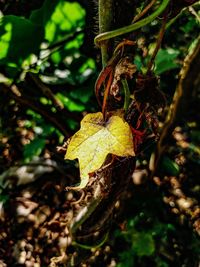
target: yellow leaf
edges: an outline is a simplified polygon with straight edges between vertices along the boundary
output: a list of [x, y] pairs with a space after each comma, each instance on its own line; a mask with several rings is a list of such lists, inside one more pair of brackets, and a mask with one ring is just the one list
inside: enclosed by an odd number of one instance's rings
[[113, 115], [106, 123], [103, 119], [103, 114], [100, 112], [92, 114], [87, 114], [81, 122], [81, 129], [72, 137], [67, 149], [65, 159], [69, 159], [72, 160], [78, 158], [79, 162], [81, 182], [78, 188], [83, 188], [87, 185], [89, 178], [89, 174], [99, 169], [103, 164], [108, 154], [113, 154], [119, 156], [134, 156], [132, 132], [127, 122], [125, 122], [122, 118]]

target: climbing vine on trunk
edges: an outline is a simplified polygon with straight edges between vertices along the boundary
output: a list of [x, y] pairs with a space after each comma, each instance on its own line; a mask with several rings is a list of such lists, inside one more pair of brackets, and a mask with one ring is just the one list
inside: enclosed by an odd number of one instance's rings
[[[105, 225], [109, 224], [114, 206], [121, 193], [126, 190], [130, 177], [135, 165], [135, 157], [139, 155], [152, 141], [158, 139], [158, 109], [165, 107], [165, 96], [159, 89], [159, 81], [153, 70], [154, 60], [161, 44], [170, 10], [169, 5], [170, 0], [164, 0], [157, 3], [154, 1], [133, 17], [130, 25], [115, 29], [111, 15], [116, 13], [114, 4], [111, 0], [107, 1], [99, 0], [99, 24], [100, 34], [95, 37], [95, 44], [101, 48], [103, 69], [100, 73], [95, 86], [95, 92], [97, 100], [101, 109], [101, 113], [89, 114], [85, 116], [81, 123], [81, 128], [73, 137], [68, 140], [66, 147], [66, 159], [74, 159], [78, 158], [79, 162], [81, 180], [80, 184], [69, 188], [76, 190], [84, 189], [91, 194], [89, 200], [83, 202], [85, 206], [84, 211], [79, 213], [70, 226], [74, 237], [77, 242], [84, 243], [84, 236], [91, 238], [97, 231], [102, 234], [97, 238], [103, 241], [107, 233]], [[138, 47], [137, 34], [132, 34], [154, 20], [159, 16], [163, 19], [158, 36], [157, 43], [153, 53], [142, 72], [138, 68], [134, 62], [134, 58], [135, 52]]]

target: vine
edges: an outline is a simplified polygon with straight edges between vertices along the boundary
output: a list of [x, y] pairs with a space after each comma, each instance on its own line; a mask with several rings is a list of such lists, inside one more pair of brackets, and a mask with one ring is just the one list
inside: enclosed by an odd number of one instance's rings
[[[158, 79], [153, 72], [152, 67], [163, 38], [168, 17], [168, 8], [169, 0], [163, 0], [159, 7], [149, 16], [126, 27], [123, 27], [113, 31], [102, 32], [112, 27], [111, 14], [107, 12], [108, 18], [101, 18], [100, 23], [100, 33], [95, 39], [95, 43], [99, 45], [101, 49], [103, 68], [96, 82], [95, 89], [97, 100], [103, 111], [86, 115], [81, 122], [81, 129], [73, 135], [69, 141], [65, 158], [73, 160], [78, 158], [80, 170], [80, 184], [67, 189], [82, 190], [89, 191], [89, 200], [86, 192], [82, 197], [80, 203], [84, 203], [84, 207], [74, 219], [71, 225], [71, 232], [75, 240], [80, 246], [90, 248], [88, 241], [95, 237], [95, 246], [101, 245], [106, 240], [108, 229], [105, 225], [109, 223], [116, 202], [125, 190], [129, 182], [130, 176], [133, 172], [135, 168], [135, 157], [139, 155], [148, 145], [148, 136], [156, 140], [158, 129], [158, 108], [162, 106], [165, 99], [159, 89]], [[135, 41], [125, 39], [118, 43], [111, 56], [109, 55], [112, 47], [109, 43], [110, 39], [138, 29], [150, 23], [165, 10], [161, 27], [158, 36], [155, 48], [148, 64], [146, 74], [137, 73], [137, 67], [133, 62], [134, 56], [130, 53], [130, 49], [136, 45]], [[162, 133], [161, 140], [158, 144], [154, 164], [155, 171], [163, 150], [162, 143], [165, 137]], [[152, 1], [135, 20], [143, 16], [150, 9], [154, 2]], [[105, 1], [99, 1], [100, 17], [104, 11], [103, 5]], [[133, 80], [136, 86], [131, 90], [132, 96], [132, 100], [131, 98], [129, 86]], [[107, 11], [113, 8], [110, 0], [107, 7]], [[99, 234], [97, 238], [94, 236], [97, 230]], [[164, 129], [164, 133], [168, 132], [168, 127]], [[168, 126], [171, 130], [171, 125], [167, 122]]]
[[[87, 239], [92, 237], [95, 231], [100, 231], [103, 238], [98, 238], [104, 241], [107, 234], [104, 229], [106, 223], [109, 219], [114, 207], [115, 203], [128, 184], [131, 172], [133, 172], [135, 164], [135, 157], [141, 150], [141, 145], [147, 136], [148, 132], [153, 133], [153, 125], [154, 121], [151, 117], [152, 108], [144, 100], [140, 101], [141, 92], [146, 94], [146, 88], [150, 85], [153, 91], [157, 86], [157, 79], [150, 72], [154, 60], [161, 43], [164, 34], [167, 17], [165, 13], [156, 48], [149, 63], [147, 77], [133, 75], [137, 72], [137, 68], [133, 63], [133, 56], [126, 54], [127, 49], [135, 46], [137, 42], [125, 39], [121, 41], [115, 48], [113, 53], [110, 58], [111, 44], [109, 39], [131, 32], [144, 26], [151, 22], [165, 10], [168, 5], [170, 0], [163, 0], [159, 7], [149, 16], [136, 22], [135, 21], [145, 15], [155, 2], [153, 1], [138, 15], [134, 18], [134, 24], [111, 31], [112, 25], [112, 11], [113, 5], [112, 1], [107, 1], [99, 0], [100, 29], [100, 33], [95, 39], [95, 43], [100, 46], [101, 50], [103, 68], [96, 82], [95, 91], [98, 103], [102, 107], [102, 111], [94, 114], [87, 114], [81, 122], [81, 128], [70, 140], [67, 148], [66, 159], [79, 159], [81, 181], [79, 185], [69, 189], [77, 190], [90, 188], [90, 192], [93, 192], [89, 202], [87, 199], [87, 193], [84, 200], [86, 205], [74, 220], [71, 225], [71, 231], [77, 242], [82, 245]], [[129, 83], [133, 78], [136, 79], [135, 99], [131, 101], [130, 94]], [[96, 218], [96, 225], [93, 221], [92, 218]], [[126, 175], [127, 181], [123, 180]], [[123, 156], [123, 161], [119, 158]], [[147, 117], [150, 113], [150, 119]], [[115, 141], [112, 141], [114, 135]], [[122, 105], [117, 109], [116, 107]]]
[[102, 33], [101, 33], [97, 36], [96, 36], [94, 41], [96, 45], [101, 47], [102, 46], [102, 42], [104, 42], [109, 39], [129, 33], [138, 29], [150, 23], [156, 18], [165, 10], [168, 5], [170, 1], [171, 0], [163, 0], [163, 1], [160, 5], [157, 10], [156, 10], [149, 16], [135, 23], [128, 26], [123, 27], [115, 30]]

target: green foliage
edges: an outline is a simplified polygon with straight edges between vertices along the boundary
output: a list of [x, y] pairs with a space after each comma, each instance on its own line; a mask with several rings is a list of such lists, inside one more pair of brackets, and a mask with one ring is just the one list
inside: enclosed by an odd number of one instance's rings
[[42, 117], [37, 113], [31, 110], [27, 110], [27, 115], [29, 116], [29, 120], [25, 120], [24, 125], [25, 129], [30, 130], [34, 132], [34, 138], [27, 144], [23, 146], [23, 159], [26, 163], [31, 161], [34, 157], [39, 156], [41, 155], [45, 147], [48, 142], [47, 140], [53, 135], [51, 134], [56, 134], [60, 140], [59, 141], [61, 144], [63, 141], [63, 137], [55, 127], [54, 127], [50, 124], [46, 123]]
[[8, 195], [4, 193], [0, 192], [0, 203], [2, 204], [6, 203], [9, 199], [9, 195]]
[[[119, 262], [116, 267], [131, 266], [138, 266], [139, 262], [143, 262], [144, 259], [149, 260], [153, 257], [155, 266], [158, 267], [165, 267], [169, 266], [168, 263], [162, 260], [159, 255], [158, 250], [166, 246], [168, 241], [167, 238], [170, 233], [173, 233], [175, 230], [172, 224], [165, 224], [156, 219], [153, 222], [147, 229], [143, 230], [137, 228], [142, 228], [146, 226], [144, 224], [143, 227], [139, 226], [145, 218], [148, 222], [148, 215], [146, 212], [145, 214], [141, 212], [139, 215], [134, 217], [127, 222], [127, 229], [123, 232], [117, 231], [116, 234], [117, 237], [120, 238], [121, 242], [125, 242], [123, 240], [129, 244], [127, 249], [119, 253]], [[147, 222], [146, 225], [147, 228]]]
[[3, 16], [0, 20], [0, 37], [1, 35], [0, 44], [0, 64], [6, 64], [9, 66], [16, 66], [20, 67], [23, 61], [32, 54], [38, 54], [40, 45], [43, 39], [44, 35], [44, 31], [42, 27], [37, 25], [33, 23], [29, 20], [19, 17], [11, 15], [6, 15], [8, 16]]
[[152, 233], [138, 232], [134, 232], [132, 238], [132, 248], [133, 250], [139, 257], [144, 256], [150, 256], [154, 253], [155, 249], [155, 245], [154, 240], [151, 234]]
[[85, 12], [83, 8], [76, 2], [72, 3], [64, 1], [65, 0], [56, 1], [46, 0], [43, 5], [39, 10], [32, 12], [30, 19], [35, 23], [44, 27], [45, 33], [45, 40], [50, 43], [54, 43], [60, 40], [68, 34], [74, 31], [78, 28], [82, 28], [84, 25], [84, 20]]
[[39, 156], [44, 148], [46, 143], [46, 140], [42, 138], [39, 136], [37, 137], [24, 147], [24, 152], [23, 150], [24, 154], [25, 162], [29, 162], [34, 156]]
[[[73, 86], [74, 90], [60, 90], [54, 96], [59, 99], [66, 109], [72, 112], [83, 112], [87, 107], [90, 99], [93, 93], [92, 86], [94, 81], [91, 81], [87, 86], [82, 84], [87, 81], [96, 68], [94, 60], [83, 55], [79, 52], [84, 38], [83, 33], [72, 35], [83, 28], [85, 24], [85, 11], [79, 3], [61, 0], [57, 1], [45, 0], [41, 8], [32, 12], [29, 19], [17, 16], [11, 15], [2, 16], [0, 20], [0, 63], [5, 69], [6, 77], [2, 76], [1, 81], [5, 80], [7, 83], [11, 83], [15, 78], [19, 78], [21, 73], [30, 69], [33, 72], [37, 73], [39, 72], [47, 84], [69, 84]], [[52, 135], [53, 131], [46, 131], [46, 122], [39, 114], [34, 111], [29, 110], [26, 114], [32, 118], [26, 121], [26, 125], [30, 124], [27, 129], [34, 132], [34, 138], [27, 144], [23, 148], [23, 157], [25, 162], [29, 161], [35, 156], [41, 155], [46, 145], [46, 140]], [[55, 114], [56, 112], [51, 100], [44, 96], [39, 96], [38, 100], [41, 104], [50, 108]], [[79, 123], [71, 118], [67, 118], [66, 124], [69, 129], [76, 129]], [[51, 127], [61, 143], [63, 141], [63, 137], [52, 125], [48, 127]], [[41, 129], [41, 135], [35, 132], [36, 127]], [[49, 73], [49, 66], [54, 71]]]
[[193, 31], [194, 27], [196, 27], [197, 22], [195, 21], [194, 17], [189, 17], [188, 22], [185, 24], [183, 24], [185, 25], [179, 28], [185, 33], [187, 33], [191, 32], [192, 29]]
[[162, 170], [163, 168], [163, 172], [169, 175], [176, 176], [180, 173], [180, 169], [178, 164], [174, 161], [169, 158], [169, 157], [166, 156], [162, 159], [160, 169]]
[[174, 60], [176, 60], [178, 55], [179, 55], [179, 51], [171, 48], [169, 49], [160, 49], [156, 57], [155, 64], [155, 71], [157, 75], [159, 75], [163, 73], [172, 69], [174, 69], [179, 67], [179, 64]]
[[79, 103], [77, 103], [63, 94], [62, 93], [58, 93], [57, 96], [57, 98], [61, 100], [65, 107], [70, 111], [76, 111], [80, 112], [85, 110], [85, 106], [83, 104]]
[[[67, 41], [67, 37], [71, 37], [73, 33], [83, 28], [84, 24], [85, 10], [76, 2], [72, 3], [62, 0], [58, 1], [54, 1], [46, 0], [43, 5], [39, 10], [33, 11], [31, 15], [30, 20], [44, 28], [44, 41], [49, 47], [47, 46], [46, 53], [50, 55], [52, 60], [54, 64], [57, 64], [63, 60], [67, 55], [71, 57], [76, 53], [77, 53], [83, 40], [83, 34], [80, 34], [68, 42]], [[62, 45], [62, 49], [60, 50], [59, 42], [66, 40]], [[54, 46], [51, 48], [52, 44]]]
[[[77, 2], [71, 3], [63, 0], [55, 1], [46, 0], [41, 8], [32, 12], [30, 19], [27, 19], [12, 15], [2, 16], [0, 20], [0, 64], [5, 66], [7, 70], [7, 75], [12, 78], [16, 76], [23, 68], [28, 69], [35, 63], [37, 59], [41, 58], [43, 62], [37, 62], [39, 68], [44, 69], [44, 65], [40, 64], [48, 59], [52, 60], [54, 64], [57, 64], [63, 60], [68, 55], [73, 59], [76, 52], [77, 54], [83, 41], [83, 34], [78, 35], [67, 42], [68, 37], [70, 38], [73, 33], [83, 28], [84, 24], [85, 11]], [[67, 39], [60, 48], [59, 42], [64, 40], [62, 39]], [[37, 57], [33, 58], [33, 53]], [[53, 48], [49, 47], [54, 44]], [[79, 72], [83, 72], [81, 68]]]

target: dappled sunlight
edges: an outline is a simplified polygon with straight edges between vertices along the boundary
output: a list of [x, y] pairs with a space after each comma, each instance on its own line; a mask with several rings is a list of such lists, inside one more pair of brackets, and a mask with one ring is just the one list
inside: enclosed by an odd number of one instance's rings
[[0, 46], [0, 60], [4, 59], [7, 56], [10, 43], [12, 34], [12, 25], [11, 23], [7, 23], [7, 25], [6, 23], [3, 30], [2, 27], [3, 27], [1, 24], [0, 28], [0, 32], [6, 32], [1, 35]]

